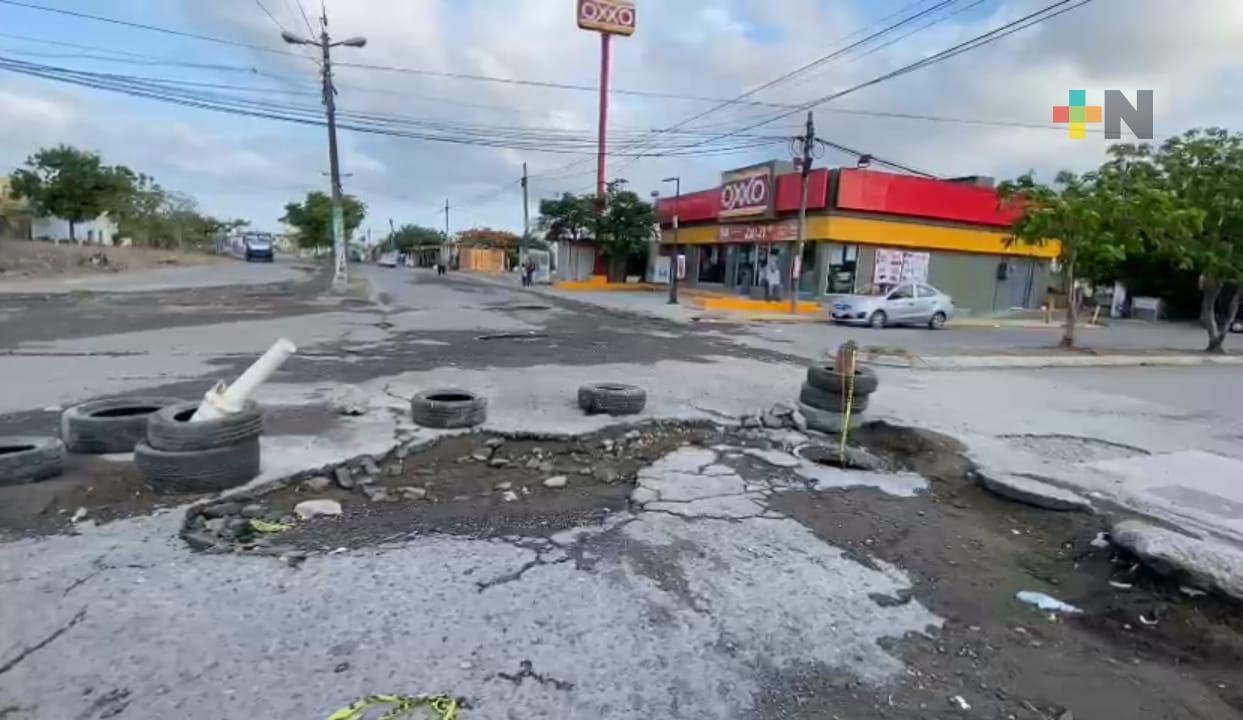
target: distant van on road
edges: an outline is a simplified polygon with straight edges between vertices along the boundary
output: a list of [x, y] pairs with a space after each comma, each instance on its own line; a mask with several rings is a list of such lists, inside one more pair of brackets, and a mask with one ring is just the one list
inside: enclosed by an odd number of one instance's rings
[[222, 241], [221, 253], [249, 262], [250, 261], [272, 262], [274, 258], [274, 242], [273, 237], [270, 233], [256, 232], [246, 232], [229, 236]]

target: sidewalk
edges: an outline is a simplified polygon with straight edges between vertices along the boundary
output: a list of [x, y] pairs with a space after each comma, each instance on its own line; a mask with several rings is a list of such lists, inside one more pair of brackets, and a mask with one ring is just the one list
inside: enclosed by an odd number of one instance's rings
[[1158, 325], [1149, 327], [1123, 323], [1116, 326], [1078, 326], [1085, 333], [1081, 341], [1096, 347], [1067, 351], [1055, 347], [1061, 326], [1027, 318], [969, 319], [954, 321], [938, 332], [924, 329], [890, 329], [881, 331], [835, 325], [822, 315], [775, 313], [708, 312], [691, 306], [687, 296], [679, 305], [669, 305], [665, 292], [567, 291], [545, 286], [521, 288], [516, 277], [471, 275], [474, 280], [538, 295], [589, 304], [614, 312], [684, 324], [716, 324], [740, 328], [735, 340], [744, 345], [767, 348], [818, 359], [832, 347], [848, 339], [856, 341], [876, 365], [929, 370], [1030, 369], [1065, 367], [1215, 366], [1243, 365], [1243, 355], [1210, 355], [1198, 351], [1198, 337], [1191, 339], [1186, 328]]

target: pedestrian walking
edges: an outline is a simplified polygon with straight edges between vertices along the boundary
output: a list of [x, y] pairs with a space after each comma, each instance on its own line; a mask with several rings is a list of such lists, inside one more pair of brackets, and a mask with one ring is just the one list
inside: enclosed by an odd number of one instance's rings
[[533, 261], [528, 260], [523, 267], [523, 285], [526, 287], [533, 287], [533, 277], [535, 270], [535, 265]]
[[775, 250], [770, 252], [763, 272], [764, 284], [765, 300], [770, 301], [779, 301], [781, 298], [781, 275], [779, 259]]

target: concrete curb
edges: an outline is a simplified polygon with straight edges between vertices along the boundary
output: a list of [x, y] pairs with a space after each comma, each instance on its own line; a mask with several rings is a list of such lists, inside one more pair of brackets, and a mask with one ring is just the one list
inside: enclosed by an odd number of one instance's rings
[[868, 364], [887, 367], [939, 370], [1004, 369], [1031, 369], [1069, 367], [1219, 366], [1243, 366], [1243, 356], [1186, 355], [1031, 355], [925, 356], [908, 355], [871, 357]]

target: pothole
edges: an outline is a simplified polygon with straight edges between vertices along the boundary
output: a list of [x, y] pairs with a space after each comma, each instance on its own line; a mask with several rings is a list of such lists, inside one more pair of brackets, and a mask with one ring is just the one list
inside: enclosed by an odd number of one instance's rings
[[1147, 450], [1096, 438], [1063, 434], [1009, 434], [997, 436], [1011, 448], [1041, 456], [1047, 460], [1073, 463], [1123, 459], [1150, 454]]
[[844, 449], [839, 446], [834, 446], [819, 444], [811, 444], [797, 448], [796, 453], [801, 457], [817, 464], [844, 469], [871, 471], [882, 471], [892, 469], [893, 463], [862, 448], [848, 445]]
[[[330, 475], [306, 478], [256, 498], [222, 501], [190, 512], [182, 535], [197, 549], [257, 551], [327, 551], [373, 545], [418, 534], [445, 533], [481, 537], [521, 535], [540, 536], [603, 519], [628, 507], [637, 471], [685, 444], [709, 446], [723, 442], [738, 443], [732, 432], [704, 424], [661, 424], [633, 428], [621, 427], [571, 439], [513, 439], [485, 432], [443, 437], [434, 444], [404, 458], [393, 455], [378, 462], [367, 457], [352, 467], [339, 467]], [[341, 515], [300, 520], [294, 508], [305, 500], [329, 500], [340, 505]]]

